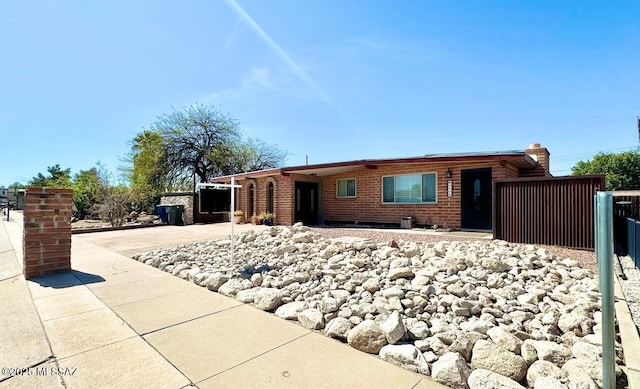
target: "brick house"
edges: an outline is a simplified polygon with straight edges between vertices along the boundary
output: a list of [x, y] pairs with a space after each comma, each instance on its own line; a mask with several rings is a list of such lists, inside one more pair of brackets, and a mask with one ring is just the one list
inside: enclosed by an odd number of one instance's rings
[[[236, 192], [236, 208], [244, 211], [247, 218], [265, 211], [273, 213], [275, 224], [290, 225], [299, 221], [309, 225], [338, 223], [381, 224], [399, 224], [402, 218], [411, 216], [417, 225], [436, 225], [454, 228], [488, 230], [492, 228], [492, 212], [493, 182], [500, 179], [539, 176], [549, 176], [549, 151], [538, 144], [532, 144], [527, 150], [480, 153], [439, 154], [411, 158], [364, 160], [278, 168], [250, 172], [234, 175], [237, 184], [243, 187]], [[230, 183], [231, 175], [213, 179], [212, 183]]]

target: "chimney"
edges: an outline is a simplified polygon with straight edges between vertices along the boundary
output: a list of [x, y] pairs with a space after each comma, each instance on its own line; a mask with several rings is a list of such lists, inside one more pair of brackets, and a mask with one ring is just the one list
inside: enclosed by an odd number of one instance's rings
[[541, 147], [540, 143], [533, 143], [529, 145], [529, 148], [524, 152], [537, 161], [540, 166], [545, 169], [545, 175], [550, 176], [550, 153], [545, 147]]

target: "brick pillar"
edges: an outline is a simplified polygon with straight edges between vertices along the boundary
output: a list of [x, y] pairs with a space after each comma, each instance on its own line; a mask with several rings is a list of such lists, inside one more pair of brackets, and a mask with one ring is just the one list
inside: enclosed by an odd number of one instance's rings
[[25, 197], [24, 222], [23, 236], [24, 274], [27, 279], [53, 273], [71, 271], [71, 226], [73, 193], [71, 189], [28, 188]]

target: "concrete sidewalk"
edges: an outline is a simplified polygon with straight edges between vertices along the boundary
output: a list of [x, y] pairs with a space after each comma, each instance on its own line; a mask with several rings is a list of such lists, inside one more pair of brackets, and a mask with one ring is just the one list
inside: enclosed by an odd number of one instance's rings
[[[22, 375], [10, 378], [0, 374], [0, 387], [133, 388], [147, 387], [174, 388], [192, 387], [215, 388], [443, 388], [426, 377], [400, 368], [314, 332], [131, 259], [90, 242], [101, 237], [91, 235], [73, 235], [72, 252], [73, 272], [26, 281], [16, 269], [20, 269], [21, 226], [19, 219], [0, 225], [0, 270], [5, 278], [0, 277], [0, 292], [12, 302], [0, 313], [0, 367], [27, 368]], [[145, 240], [156, 241], [159, 228], [151, 230]], [[182, 227], [182, 233], [188, 233], [188, 228]]]
[[4, 215], [0, 224], [0, 369], [0, 387], [23, 388], [63, 388], [61, 377], [51, 375], [39, 377], [35, 380], [20, 376], [9, 378], [8, 375], [25, 372], [41, 366], [55, 366], [54, 357], [45, 332], [31, 297], [27, 283], [22, 274], [22, 254], [20, 249], [14, 251], [14, 247], [21, 247], [22, 224], [6, 220]]

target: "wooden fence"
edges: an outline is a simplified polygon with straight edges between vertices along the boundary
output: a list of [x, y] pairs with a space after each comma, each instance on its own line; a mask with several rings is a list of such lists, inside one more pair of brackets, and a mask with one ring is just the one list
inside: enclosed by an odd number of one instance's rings
[[598, 191], [605, 191], [605, 176], [571, 176], [569, 177], [548, 177], [499, 180], [494, 182], [493, 217], [493, 230], [494, 238], [517, 243], [542, 244], [584, 249], [594, 249], [594, 194]]

